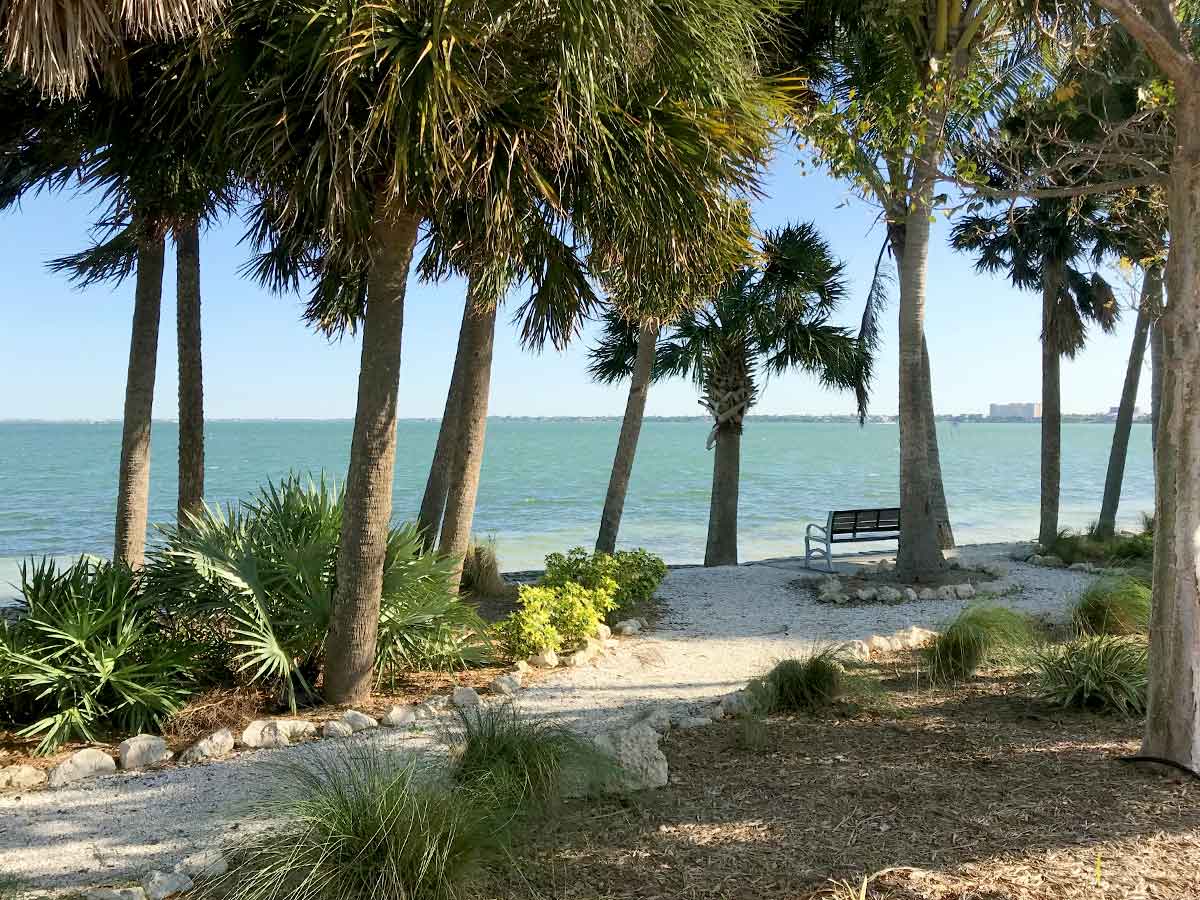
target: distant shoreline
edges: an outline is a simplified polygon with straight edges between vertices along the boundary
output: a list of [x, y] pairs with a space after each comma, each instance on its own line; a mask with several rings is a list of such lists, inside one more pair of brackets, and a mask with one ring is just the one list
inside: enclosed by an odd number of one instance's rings
[[[759, 422], [830, 424], [860, 424], [857, 415], [811, 415], [789, 414], [781, 415], [751, 414], [746, 418]], [[353, 418], [209, 418], [206, 424], [286, 424], [309, 423], [316, 424], [353, 423]], [[1032, 425], [1041, 424], [1039, 419], [993, 418], [980, 414], [938, 414], [935, 421], [956, 424], [1011, 424]], [[594, 416], [565, 416], [489, 416], [489, 421], [526, 422], [618, 422], [623, 418], [618, 415]], [[90, 419], [14, 419], [0, 419], [0, 425], [119, 425], [122, 420], [112, 418]], [[1114, 424], [1114, 417], [1098, 414], [1063, 414], [1062, 421], [1068, 424]], [[710, 422], [710, 416], [645, 416], [645, 422]], [[899, 416], [891, 415], [867, 416], [865, 424], [897, 424]], [[398, 423], [440, 423], [440, 417], [400, 417]], [[1133, 424], [1150, 425], [1150, 416], [1144, 415], [1135, 418]], [[178, 420], [173, 418], [153, 419], [160, 424], [177, 424]]]

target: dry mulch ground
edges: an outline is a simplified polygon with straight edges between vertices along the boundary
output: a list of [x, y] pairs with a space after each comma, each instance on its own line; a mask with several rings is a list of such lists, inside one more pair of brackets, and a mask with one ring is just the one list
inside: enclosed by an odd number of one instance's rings
[[489, 896], [545, 898], [837, 898], [841, 900], [1077, 900], [1085, 898], [1200, 898], [1200, 783], [1176, 772], [1150, 771], [1117, 761], [1137, 749], [1141, 723], [1054, 709], [1033, 701], [1021, 677], [995, 673], [954, 689], [918, 688], [905, 661], [895, 661], [884, 698], [866, 702], [876, 710], [843, 717], [771, 719], [759, 735], [736, 721], [670, 734], [663, 745], [670, 762], [670, 786], [620, 801], [571, 805], [520, 852], [515, 871], [500, 875]]

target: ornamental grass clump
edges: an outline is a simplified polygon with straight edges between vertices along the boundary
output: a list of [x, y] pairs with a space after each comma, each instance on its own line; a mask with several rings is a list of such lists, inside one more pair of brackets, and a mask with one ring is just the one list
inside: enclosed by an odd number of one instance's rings
[[1149, 626], [1151, 607], [1151, 589], [1135, 578], [1125, 576], [1100, 580], [1086, 590], [1075, 607], [1072, 618], [1077, 629], [1083, 634], [1105, 634], [1123, 636], [1147, 633]]
[[1132, 716], [1142, 715], [1146, 711], [1148, 658], [1146, 644], [1137, 638], [1100, 634], [1084, 636], [1062, 645], [1051, 645], [1034, 652], [1033, 663], [1041, 697], [1057, 705]]
[[472, 541], [464, 557], [461, 585], [463, 591], [480, 597], [491, 598], [505, 597], [515, 589], [501, 575], [494, 539], [489, 538], [482, 541]]
[[786, 659], [779, 662], [761, 679], [756, 682], [751, 691], [754, 703], [764, 714], [775, 714], [783, 712], [817, 713], [831, 707], [842, 690], [843, 667], [835, 657], [836, 647], [813, 652], [806, 657]]
[[517, 816], [534, 812], [543, 812], [564, 795], [564, 785], [570, 784], [577, 792], [587, 793], [613, 771], [615, 764], [598, 752], [586, 741], [564, 726], [544, 719], [522, 716], [510, 702], [467, 710], [459, 710], [457, 724], [447, 734], [447, 743], [452, 747], [454, 779], [462, 786], [487, 797], [492, 814], [500, 818], [500, 825]]
[[21, 565], [17, 620], [0, 624], [0, 711], [20, 727], [18, 735], [41, 738], [35, 752], [46, 755], [71, 739], [98, 741], [101, 728], [126, 734], [157, 731], [163, 722], [180, 708], [193, 686], [184, 652], [162, 636], [155, 609], [141, 597], [137, 575], [123, 565], [83, 558], [61, 570], [52, 559]]
[[984, 662], [1029, 644], [1033, 636], [1031, 625], [1025, 616], [1009, 608], [986, 604], [975, 604], [966, 608], [922, 651], [932, 679], [938, 682], [960, 681], [972, 677]]
[[266, 791], [250, 810], [255, 819], [273, 824], [247, 839], [231, 853], [232, 867], [213, 887], [227, 900], [380, 900], [387, 897], [408, 900], [450, 900], [461, 897], [487, 860], [500, 850], [503, 841], [487, 808], [487, 798], [418, 768], [413, 761], [398, 754], [365, 751], [346, 755], [318, 755], [304, 762], [276, 764], [269, 769]]

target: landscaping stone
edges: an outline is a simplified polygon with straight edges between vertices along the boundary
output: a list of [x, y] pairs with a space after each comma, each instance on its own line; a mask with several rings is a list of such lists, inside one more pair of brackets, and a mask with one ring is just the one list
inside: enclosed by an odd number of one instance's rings
[[892, 639], [888, 637], [880, 635], [873, 635], [866, 640], [866, 644], [870, 653], [875, 654], [884, 654], [892, 652], [895, 648]]
[[750, 714], [753, 710], [753, 704], [748, 694], [743, 689], [726, 695], [721, 700], [719, 704], [719, 718], [730, 718]]
[[233, 751], [235, 744], [235, 739], [231, 729], [223, 728], [207, 736], [194, 744], [183, 752], [179, 758], [179, 762], [187, 764], [197, 763], [212, 759], [220, 759], [226, 757]]
[[642, 624], [640, 620], [636, 619], [629, 619], [618, 623], [613, 628], [613, 632], [618, 635], [625, 636], [630, 636], [638, 634], [642, 629]]
[[844, 594], [841, 582], [839, 578], [833, 575], [829, 575], [822, 578], [818, 581], [817, 588], [818, 596], [824, 598], [831, 598], [835, 596]]
[[934, 588], [926, 587], [919, 592], [918, 599], [922, 601], [932, 601], [938, 599], [938, 593]]
[[146, 894], [141, 886], [121, 888], [100, 888], [87, 891], [83, 895], [86, 900], [146, 900]]
[[1061, 568], [1065, 567], [1064, 561], [1056, 555], [1050, 554], [1047, 555], [1035, 554], [1026, 559], [1027, 564], [1050, 568]]
[[937, 600], [948, 600], [952, 601], [958, 599], [957, 585], [943, 585], [936, 590]]
[[567, 660], [567, 665], [574, 667], [582, 667], [587, 665], [593, 660], [593, 655], [586, 650], [578, 650], [568, 655]]
[[456, 707], [460, 709], [476, 708], [480, 706], [482, 702], [481, 697], [474, 688], [461, 686], [454, 689], [451, 696], [451, 703]]
[[711, 718], [704, 716], [687, 716], [677, 720], [673, 723], [676, 728], [683, 730], [698, 728], [708, 726], [714, 722]]
[[425, 701], [413, 707], [414, 714], [417, 720], [426, 720], [436, 718], [437, 715], [441, 708], [429, 701]]
[[175, 872], [167, 873], [153, 870], [142, 879], [142, 888], [145, 893], [147, 900], [163, 900], [190, 891], [194, 886], [192, 879], [181, 872]]
[[287, 737], [292, 743], [316, 737], [318, 732], [316, 723], [307, 720], [297, 719], [275, 719], [275, 724]]
[[513, 665], [514, 672], [522, 674], [529, 673], [532, 669], [531, 665], [526, 660], [519, 660]]
[[1095, 566], [1091, 562], [1081, 561], [1069, 565], [1068, 570], [1073, 571], [1091, 573], [1095, 570]]
[[911, 587], [905, 587], [902, 592], [905, 602], [915, 602], [919, 600], [919, 596], [916, 590]]
[[668, 784], [668, 761], [659, 747], [659, 734], [649, 725], [639, 722], [627, 727], [613, 730], [599, 735], [594, 742], [596, 749], [613, 759], [620, 766], [603, 787], [604, 793], [619, 793], [657, 788]]
[[241, 744], [247, 748], [258, 749], [285, 747], [292, 743], [312, 738], [317, 735], [317, 725], [310, 721], [295, 719], [272, 719], [270, 720], [254, 720], [244, 730], [241, 737]]
[[611, 628], [607, 624], [602, 622], [598, 625], [595, 637], [602, 642], [611, 638], [612, 632]]
[[936, 637], [936, 633], [916, 626], [895, 632], [891, 639], [894, 648], [915, 650], [925, 646], [932, 638]]
[[556, 668], [559, 664], [559, 659], [557, 653], [553, 650], [545, 650], [531, 657], [528, 660], [529, 665], [539, 668]]
[[955, 591], [957, 598], [962, 600], [971, 599], [977, 595], [975, 589], [969, 582], [955, 586]]
[[118, 755], [120, 768], [127, 770], [144, 768], [170, 759], [172, 755], [168, 749], [165, 740], [158, 736], [142, 734], [123, 740], [118, 747]]
[[51, 769], [47, 778], [49, 786], [54, 787], [91, 777], [116, 771], [116, 763], [112, 757], [103, 751], [93, 748], [86, 748], [75, 753]]
[[501, 675], [494, 679], [490, 685], [490, 689], [492, 693], [505, 696], [511, 696], [517, 693], [520, 689], [522, 685], [522, 678], [519, 672], [510, 674]]
[[350, 724], [343, 720], [332, 720], [324, 723], [322, 727], [322, 736], [327, 739], [347, 738], [353, 734], [354, 730]]
[[218, 877], [225, 874], [229, 869], [228, 863], [223, 853], [217, 849], [210, 849], [198, 852], [183, 859], [174, 868], [174, 872], [179, 873], [194, 879], [209, 879]]
[[872, 602], [876, 599], [877, 595], [876, 589], [867, 587], [858, 590], [855, 595], [856, 599], [860, 602]]
[[360, 711], [351, 709], [344, 712], [341, 720], [350, 727], [356, 733], [360, 731], [378, 728], [379, 722], [372, 717]]
[[47, 782], [47, 776], [44, 771], [33, 766], [20, 764], [22, 765], [11, 765], [0, 769], [0, 790], [22, 790], [39, 786]]
[[983, 572], [995, 578], [1001, 578], [1006, 577], [1009, 573], [1008, 567], [1000, 563], [993, 562], [987, 563], [980, 567]]
[[890, 605], [895, 605], [903, 602], [904, 596], [900, 590], [887, 584], [876, 589], [876, 599], [880, 602]]
[[672, 726], [672, 713], [670, 708], [666, 706], [656, 706], [636, 716], [633, 722], [647, 725], [660, 734], [668, 732]]
[[381, 721], [384, 726], [394, 728], [403, 727], [411, 724], [417, 720], [417, 714], [415, 708], [410, 705], [393, 705], [383, 716]]
[[870, 657], [870, 649], [866, 642], [861, 640], [855, 640], [844, 643], [838, 649], [836, 656], [861, 661], [869, 661]]

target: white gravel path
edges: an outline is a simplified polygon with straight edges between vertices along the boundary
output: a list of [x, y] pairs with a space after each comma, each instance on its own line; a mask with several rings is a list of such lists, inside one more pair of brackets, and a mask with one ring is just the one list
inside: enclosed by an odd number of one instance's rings
[[[659, 593], [666, 610], [655, 631], [621, 642], [621, 647], [586, 668], [557, 670], [520, 692], [521, 709], [551, 715], [584, 731], [598, 730], [656, 703], [697, 709], [738, 688], [777, 659], [801, 652], [815, 642], [861, 639], [915, 625], [934, 629], [951, 617], [964, 603], [938, 600], [891, 606], [841, 607], [817, 604], [809, 592], [794, 588], [796, 578], [808, 573], [794, 561], [780, 560], [729, 568], [672, 570]], [[241, 753], [225, 761], [142, 774], [108, 776], [60, 789], [0, 795], [0, 881], [14, 880], [23, 887], [49, 891], [135, 881], [149, 869], [166, 866], [199, 848], [222, 843], [238, 834], [240, 809], [263, 780], [263, 762], [299, 757], [320, 747], [372, 746], [420, 751], [437, 745], [433, 732], [378, 730], [339, 743], [327, 742], [282, 750]], [[999, 602], [1033, 613], [1061, 616], [1090, 578], [1083, 573], [1035, 568], [1006, 561], [1008, 545], [983, 545], [963, 550], [959, 558], [972, 563], [1004, 559], [1011, 572], [995, 589], [1019, 584], [1021, 591], [1002, 596]]]

